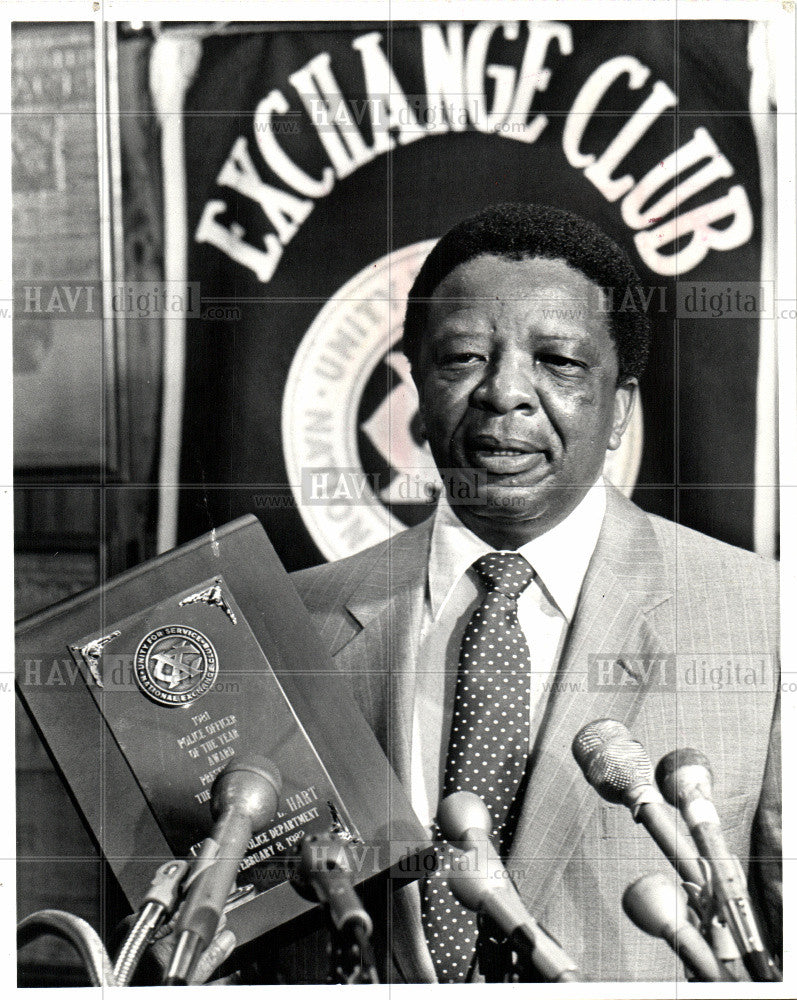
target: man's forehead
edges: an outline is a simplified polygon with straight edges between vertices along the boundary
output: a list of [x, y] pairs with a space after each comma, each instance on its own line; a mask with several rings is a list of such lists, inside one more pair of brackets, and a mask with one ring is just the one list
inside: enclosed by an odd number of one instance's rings
[[458, 265], [442, 278], [432, 293], [432, 300], [448, 299], [476, 300], [497, 298], [496, 291], [500, 288], [511, 291], [513, 298], [534, 300], [547, 295], [558, 298], [565, 298], [574, 294], [596, 301], [598, 286], [564, 259], [535, 256], [516, 258], [493, 254], [480, 254]]
[[481, 326], [492, 328], [504, 323], [529, 325], [537, 333], [560, 337], [570, 335], [579, 340], [586, 335], [611, 336], [611, 329], [599, 290], [595, 284], [563, 260], [535, 257], [516, 259], [482, 255], [461, 265], [439, 284], [430, 303], [427, 333], [434, 336], [463, 327], [468, 333]]

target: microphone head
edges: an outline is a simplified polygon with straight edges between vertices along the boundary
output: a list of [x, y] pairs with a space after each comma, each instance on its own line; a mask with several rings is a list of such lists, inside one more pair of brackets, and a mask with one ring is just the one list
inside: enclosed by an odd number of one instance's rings
[[212, 816], [215, 822], [226, 810], [232, 809], [249, 817], [251, 821], [253, 833], [257, 833], [272, 821], [276, 813], [282, 786], [282, 779], [276, 764], [264, 756], [252, 754], [233, 758], [213, 782], [210, 803]]
[[627, 803], [628, 793], [641, 786], [653, 785], [653, 769], [650, 759], [641, 744], [633, 739], [625, 726], [613, 720], [598, 720], [582, 728], [573, 740], [572, 751], [588, 783], [606, 800], [613, 803]]
[[679, 884], [675, 872], [671, 876], [661, 873], [656, 873], [643, 876], [627, 887], [621, 899], [625, 913], [638, 928], [652, 936], [669, 940], [688, 919], [688, 900], [685, 892]]
[[572, 743], [572, 753], [580, 767], [584, 767], [582, 761], [586, 760], [608, 743], [618, 738], [631, 738], [631, 734], [624, 724], [612, 719], [599, 719], [591, 722], [582, 727], [575, 736]]
[[450, 841], [463, 841], [468, 830], [478, 829], [488, 836], [492, 829], [492, 820], [487, 808], [479, 796], [472, 792], [460, 791], [447, 796], [439, 804], [437, 816], [438, 825], [444, 838]]
[[354, 890], [354, 869], [347, 842], [342, 836], [330, 829], [319, 833], [308, 833], [301, 840], [298, 866], [293, 877], [294, 888], [305, 898], [328, 906], [330, 919], [337, 930], [357, 925], [369, 936], [373, 929], [371, 918]]
[[352, 868], [345, 841], [330, 830], [319, 833], [307, 833], [300, 842], [300, 863], [299, 872], [301, 877], [308, 878], [313, 872], [340, 870], [351, 874]]
[[713, 778], [708, 759], [703, 752], [692, 748], [681, 748], [666, 754], [658, 763], [655, 773], [655, 778], [661, 793], [666, 801], [677, 808], [683, 795], [689, 796], [694, 793], [710, 801], [712, 797], [713, 785]]

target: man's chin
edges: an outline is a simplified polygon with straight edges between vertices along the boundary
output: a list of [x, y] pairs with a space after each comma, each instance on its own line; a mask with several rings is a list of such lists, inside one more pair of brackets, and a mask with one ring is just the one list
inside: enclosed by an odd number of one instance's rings
[[582, 487], [553, 487], [545, 482], [537, 487], [481, 482], [475, 492], [473, 483], [468, 484], [472, 493], [462, 489], [460, 497], [456, 497], [456, 490], [449, 489], [450, 502], [457, 516], [475, 533], [495, 544], [496, 535], [505, 535], [506, 545], [515, 547], [543, 533], [564, 519], [579, 503], [587, 490]]
[[550, 502], [551, 487], [548, 481], [549, 477], [543, 475], [527, 476], [506, 476], [498, 477], [485, 474], [482, 470], [469, 470], [469, 475], [447, 479], [446, 485], [449, 498], [452, 506], [465, 506], [477, 513], [480, 508], [488, 515], [505, 513], [509, 516], [535, 516], [538, 510], [542, 512]]
[[510, 499], [491, 490], [481, 496], [478, 503], [461, 503], [452, 507], [461, 522], [475, 534], [496, 549], [515, 549], [545, 532], [548, 519], [548, 505], [527, 497], [521, 498], [516, 490]]
[[500, 522], [512, 522], [533, 521], [547, 513], [550, 505], [550, 499], [545, 490], [537, 490], [524, 486], [480, 482], [461, 483], [458, 489], [455, 485], [447, 490], [449, 501], [454, 511], [464, 520], [470, 520]]
[[494, 521], [505, 521], [509, 522], [530, 520], [532, 521], [544, 516], [549, 512], [551, 499], [544, 491], [508, 486], [489, 485], [483, 488], [478, 503], [471, 506], [470, 510], [475, 516], [488, 518]]

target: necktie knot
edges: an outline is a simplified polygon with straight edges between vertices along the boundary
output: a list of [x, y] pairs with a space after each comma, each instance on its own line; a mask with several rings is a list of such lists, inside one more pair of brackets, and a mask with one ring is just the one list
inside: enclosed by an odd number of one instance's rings
[[515, 552], [494, 552], [477, 559], [473, 566], [489, 591], [497, 591], [514, 600], [518, 598], [531, 581], [534, 575], [534, 570], [523, 556]]

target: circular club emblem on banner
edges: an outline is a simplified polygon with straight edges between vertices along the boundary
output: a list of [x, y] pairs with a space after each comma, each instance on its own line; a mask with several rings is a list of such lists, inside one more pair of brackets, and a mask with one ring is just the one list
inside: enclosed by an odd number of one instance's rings
[[215, 649], [207, 637], [196, 629], [182, 625], [167, 625], [148, 633], [140, 643], [135, 656], [135, 674], [137, 682], [143, 693], [159, 704], [171, 707], [189, 705], [207, 693], [215, 682], [218, 672], [218, 659]]
[[[413, 244], [376, 260], [340, 288], [323, 307], [303, 338], [290, 367], [283, 400], [282, 437], [288, 479], [303, 520], [315, 544], [328, 560], [349, 556], [428, 516], [442, 484], [428, 447], [418, 432], [418, 401], [408, 362], [399, 348], [407, 294], [435, 239]], [[604, 474], [629, 496], [638, 472], [642, 446], [642, 419], [638, 398], [620, 449], [608, 453]]]

